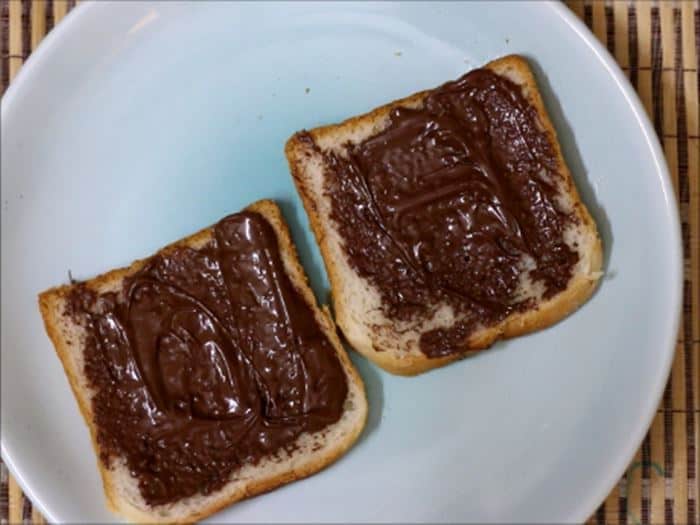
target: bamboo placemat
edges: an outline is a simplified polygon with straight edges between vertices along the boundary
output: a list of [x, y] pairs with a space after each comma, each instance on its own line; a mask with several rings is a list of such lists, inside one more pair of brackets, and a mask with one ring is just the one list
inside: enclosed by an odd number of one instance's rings
[[[685, 272], [683, 295], [683, 315], [671, 377], [651, 428], [631, 464], [615, 488], [588, 522], [602, 524], [700, 524], [698, 486], [700, 422], [700, 123], [698, 97], [700, 82], [698, 62], [700, 55], [700, 6], [697, 0], [605, 0], [566, 0], [569, 6], [609, 49], [628, 76], [639, 94], [661, 140], [673, 178], [681, 214]], [[4, 92], [28, 56], [52, 27], [77, 3], [73, 0], [0, 0], [0, 50], [1, 62], [0, 94]], [[0, 462], [0, 523], [44, 523], [43, 519]]]

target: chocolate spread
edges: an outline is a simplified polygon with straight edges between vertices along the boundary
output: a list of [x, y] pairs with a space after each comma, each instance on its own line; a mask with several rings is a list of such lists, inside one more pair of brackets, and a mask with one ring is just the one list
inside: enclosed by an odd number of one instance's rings
[[206, 494], [224, 485], [238, 468], [291, 451], [300, 433], [320, 431], [340, 419], [347, 394], [346, 376], [333, 347], [315, 320], [314, 314], [285, 273], [274, 230], [263, 217], [248, 211], [224, 218], [213, 228], [213, 239], [201, 249], [181, 247], [153, 256], [138, 272], [128, 277], [119, 292], [97, 295], [82, 284], [75, 288], [67, 312], [86, 326], [85, 373], [94, 392], [93, 411], [104, 465], [124, 456], [131, 473], [137, 478], [142, 496], [152, 506], [200, 493]]
[[352, 267], [380, 291], [385, 315], [392, 319], [408, 321], [426, 316], [438, 304], [449, 304], [462, 320], [449, 329], [436, 329], [423, 334], [419, 342], [421, 351], [431, 358], [462, 350], [464, 341], [477, 327], [495, 324], [515, 310], [532, 307], [532, 302], [515, 297], [522, 275], [527, 271], [532, 281], [543, 283], [545, 299], [566, 288], [579, 255], [563, 241], [563, 231], [576, 218], [557, 203], [558, 188], [563, 182], [551, 140], [540, 124], [536, 108], [529, 104], [518, 85], [486, 69], [479, 69], [429, 92], [421, 108], [395, 107], [390, 113], [386, 128], [359, 144], [347, 144], [345, 154], [328, 153], [324, 157], [329, 173], [324, 188], [332, 203], [331, 215], [342, 237]]

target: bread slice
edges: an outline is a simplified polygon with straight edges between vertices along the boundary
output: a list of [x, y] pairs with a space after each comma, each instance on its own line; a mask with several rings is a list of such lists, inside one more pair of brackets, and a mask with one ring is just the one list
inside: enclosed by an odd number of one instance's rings
[[[507, 56], [488, 63], [484, 67], [520, 86], [524, 97], [536, 110], [539, 129], [546, 135], [556, 159], [556, 171], [560, 174], [559, 199], [578, 220], [564, 232], [565, 243], [580, 257], [567, 287], [556, 295], [540, 300], [531, 308], [510, 314], [495, 325], [479, 327], [457, 345], [452, 354], [429, 358], [419, 349], [419, 338], [432, 329], [452, 326], [458, 319], [452, 312], [438, 306], [433, 310], [434, 315], [407, 322], [387, 317], [379, 291], [368, 279], [361, 277], [350, 263], [338, 225], [331, 216], [332, 205], [327, 189], [329, 174], [327, 155], [347, 156], [347, 147], [359, 144], [383, 131], [389, 123], [390, 112], [396, 108], [421, 108], [430, 91], [419, 92], [338, 124], [320, 127], [295, 134], [286, 143], [286, 154], [292, 175], [320, 247], [330, 280], [336, 321], [350, 344], [358, 351], [389, 372], [402, 375], [413, 375], [441, 366], [490, 346], [498, 339], [514, 337], [552, 325], [575, 310], [591, 296], [601, 275], [602, 249], [596, 226], [585, 206], [580, 199], [570, 173], [563, 158], [554, 129], [547, 114], [534, 77], [525, 59], [518, 56]], [[535, 284], [525, 279], [517, 295], [524, 297], [537, 297]]]
[[[141, 495], [137, 481], [131, 474], [123, 458], [117, 458], [108, 469], [102, 461], [98, 461], [109, 509], [135, 522], [168, 522], [181, 523], [199, 520], [237, 501], [272, 490], [282, 485], [311, 475], [337, 460], [356, 440], [364, 427], [367, 414], [367, 404], [363, 382], [351, 363], [339, 340], [327, 308], [319, 309], [298, 258], [287, 227], [276, 204], [265, 199], [246, 208], [263, 216], [275, 230], [284, 268], [293, 285], [312, 309], [318, 324], [333, 346], [347, 378], [348, 392], [341, 417], [337, 422], [318, 432], [301, 434], [289, 451], [281, 450], [274, 457], [266, 458], [253, 465], [246, 465], [232, 473], [230, 481], [221, 488], [208, 494], [199, 494], [168, 504], [149, 506]], [[85, 374], [83, 348], [86, 335], [84, 328], [66, 315], [67, 300], [75, 285], [68, 285], [47, 290], [39, 295], [39, 304], [48, 334], [62, 363], [72, 389], [90, 431], [95, 452], [100, 456], [100, 445], [97, 436], [92, 400], [93, 392]], [[120, 290], [125, 278], [141, 269], [147, 260], [140, 260], [125, 268], [112, 271], [84, 283], [89, 289], [99, 293]], [[212, 228], [208, 228], [160, 250], [159, 255], [180, 247], [200, 248], [209, 242], [212, 236]]]

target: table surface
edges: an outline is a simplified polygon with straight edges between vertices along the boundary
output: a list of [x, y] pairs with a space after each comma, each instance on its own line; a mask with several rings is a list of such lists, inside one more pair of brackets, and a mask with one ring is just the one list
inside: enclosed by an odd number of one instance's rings
[[[590, 518], [589, 523], [670, 524], [700, 524], [698, 471], [700, 455], [700, 121], [698, 97], [700, 82], [698, 62], [700, 55], [700, 5], [697, 0], [567, 0], [567, 4], [607, 47], [627, 74], [638, 93], [654, 125], [665, 152], [678, 198], [682, 226], [684, 257], [683, 313], [671, 376], [651, 427], [633, 461], [606, 500]], [[76, 0], [0, 0], [0, 93], [3, 93], [26, 59], [44, 37], [76, 4]], [[44, 519], [22, 492], [4, 465], [0, 461], [0, 523], [45, 523]]]

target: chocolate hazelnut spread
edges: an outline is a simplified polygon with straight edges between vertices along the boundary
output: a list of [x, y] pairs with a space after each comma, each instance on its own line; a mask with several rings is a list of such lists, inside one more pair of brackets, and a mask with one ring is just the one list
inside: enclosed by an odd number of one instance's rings
[[140, 270], [126, 278], [120, 292], [99, 295], [80, 284], [71, 295], [67, 312], [86, 327], [85, 372], [94, 394], [92, 404], [102, 460], [107, 467], [118, 457], [125, 457], [128, 468], [138, 480], [142, 497], [151, 505], [169, 503], [191, 495], [210, 492], [223, 486], [238, 468], [293, 450], [295, 440], [304, 432], [318, 432], [340, 419], [348, 389], [345, 373], [333, 347], [317, 323], [314, 313], [292, 284], [283, 267], [275, 232], [269, 223], [257, 213], [245, 212], [225, 217], [213, 229], [213, 239], [201, 249], [179, 247], [151, 257]]
[[[515, 296], [524, 274], [544, 286], [544, 299], [566, 289], [579, 255], [564, 242], [563, 231], [577, 218], [557, 204], [558, 188], [563, 182], [553, 144], [540, 124], [536, 108], [527, 101], [518, 85], [486, 69], [477, 69], [428, 93], [420, 108], [396, 107], [390, 111], [386, 128], [360, 143], [346, 145], [345, 153], [327, 153], [324, 157], [328, 174], [324, 189], [331, 201], [331, 216], [339, 231], [352, 267], [380, 291], [385, 315], [392, 319], [408, 321], [426, 316], [438, 304], [449, 304], [461, 320], [448, 329], [437, 329], [424, 333], [419, 342], [421, 351], [429, 357], [440, 357], [460, 350], [465, 339], [478, 327], [495, 324], [517, 309], [532, 307], [532, 302]], [[307, 134], [302, 140], [313, 140]]]

